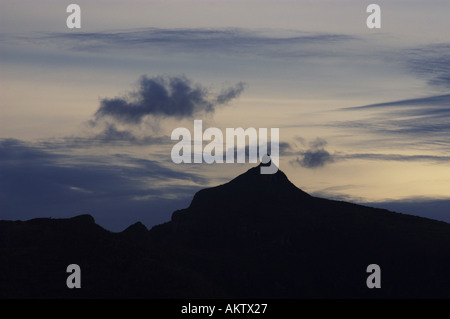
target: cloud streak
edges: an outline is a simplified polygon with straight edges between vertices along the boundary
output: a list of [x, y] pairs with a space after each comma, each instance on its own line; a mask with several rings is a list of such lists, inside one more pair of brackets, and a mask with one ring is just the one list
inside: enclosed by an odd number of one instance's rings
[[427, 79], [428, 85], [449, 89], [450, 87], [450, 43], [439, 43], [437, 44], [432, 44], [425, 46], [407, 50], [403, 56], [407, 56], [406, 63], [407, 69], [418, 76]]
[[[443, 106], [447, 107], [450, 106], [450, 94], [446, 94], [442, 95], [438, 95], [420, 98], [399, 100], [381, 103], [367, 105], [354, 107], [346, 108], [342, 110], [351, 110], [366, 109], [387, 107], [404, 106], [409, 106], [407, 107], [416, 106]], [[432, 111], [435, 109], [431, 109]]]
[[[345, 129], [358, 130], [363, 134], [367, 135], [367, 133], [378, 136], [382, 139], [389, 139], [390, 143], [403, 144], [403, 148], [410, 144], [419, 145], [429, 148], [432, 146], [442, 146], [442, 150], [447, 150], [450, 143], [447, 138], [450, 127], [450, 94], [443, 94], [419, 98], [399, 100], [353, 107], [342, 109], [339, 111], [344, 112], [356, 111], [360, 113], [360, 119], [354, 120], [346, 120], [332, 123], [333, 126], [339, 127]], [[377, 111], [375, 112], [367, 113], [369, 111]]]
[[351, 160], [361, 160], [384, 161], [409, 162], [422, 162], [445, 163], [450, 162], [450, 156], [428, 155], [416, 154], [412, 155], [379, 153], [349, 153], [337, 152], [331, 153], [324, 149], [327, 144], [327, 141], [321, 138], [317, 138], [309, 143], [310, 148], [305, 151], [296, 151], [292, 152], [286, 151], [284, 155], [289, 156], [297, 156], [295, 159], [290, 161], [291, 166], [300, 166], [306, 168], [313, 169], [322, 168], [328, 164], [336, 162]]
[[112, 32], [78, 33], [74, 34], [58, 33], [52, 33], [43, 37], [43, 41], [63, 40], [71, 50], [90, 52], [122, 50], [123, 48], [137, 50], [163, 52], [173, 54], [177, 52], [190, 53], [202, 53], [207, 52], [222, 55], [245, 56], [249, 55], [276, 58], [295, 58], [302, 57], [335, 56], [337, 47], [331, 52], [319, 49], [324, 45], [335, 44], [357, 40], [356, 36], [328, 33], [285, 32], [275, 35], [269, 31], [257, 31], [237, 28], [227, 29], [169, 29], [147, 28], [145, 29], [136, 29]]
[[422, 161], [439, 162], [450, 162], [450, 156], [423, 155], [410, 155], [394, 154], [360, 153], [353, 154], [336, 154], [333, 156], [335, 160], [361, 159], [383, 161], [389, 161], [410, 162]]
[[422, 162], [445, 163], [450, 163], [450, 156], [424, 155], [412, 155], [394, 154], [372, 153], [353, 153], [348, 154], [342, 153], [335, 153], [331, 154], [327, 151], [323, 149], [319, 149], [315, 150], [310, 150], [299, 152], [300, 156], [290, 162], [291, 165], [314, 169], [323, 167], [327, 164], [340, 161], [353, 160], [361, 159], [359, 160], [385, 161], [408, 162]]

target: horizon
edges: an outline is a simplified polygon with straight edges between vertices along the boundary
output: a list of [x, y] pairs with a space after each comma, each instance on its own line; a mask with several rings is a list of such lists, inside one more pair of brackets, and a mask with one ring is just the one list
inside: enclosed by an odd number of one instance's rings
[[49, 0], [39, 1], [39, 10], [35, 10], [36, 1], [0, 1], [0, 111], [0, 220], [25, 220], [42, 217], [65, 218], [89, 213], [100, 226], [111, 231], [121, 231], [139, 220], [148, 228], [168, 221], [175, 210], [187, 207], [198, 190], [226, 183], [256, 164], [249, 163], [173, 163], [170, 152], [176, 143], [169, 135], [179, 126], [194, 132], [194, 120], [202, 120], [205, 128], [279, 128], [279, 167], [294, 185], [313, 196], [339, 200], [450, 222], [450, 117], [449, 106], [450, 36], [447, 31], [450, 3], [436, 0], [431, 2], [377, 1], [381, 8], [381, 29], [370, 29], [366, 26], [367, 4], [356, 1], [276, 1], [120, 1], [77, 1], [81, 8], [81, 29], [68, 29], [66, 4]]
[[[103, 228], [113, 233], [120, 233], [124, 231], [128, 228], [138, 223], [142, 224], [149, 232], [153, 227], [158, 226], [170, 221], [173, 213], [181, 209], [188, 209], [193, 198], [191, 198], [190, 202], [184, 207], [179, 207], [170, 214], [169, 220], [163, 221], [160, 223], [155, 223], [149, 227], [147, 226], [139, 220], [132, 222], [128, 225], [125, 225], [123, 229], [117, 229], [115, 230], [109, 229], [99, 224], [93, 215], [88, 213], [84, 213], [76, 214], [72, 216], [58, 217], [47, 217], [43, 216], [33, 217], [29, 219], [21, 220], [26, 221], [36, 219], [68, 219], [75, 218], [81, 216], [89, 216], [93, 218], [94, 222]], [[400, 211], [390, 210], [390, 208], [384, 208], [386, 204], [378, 206], [375, 202], [371, 206], [371, 203], [353, 203], [355, 204], [362, 205], [368, 207], [384, 209], [394, 214], [400, 213], [401, 215], [406, 213]], [[243, 172], [226, 182], [218, 185], [212, 186], [212, 188], [224, 185], [232, 181], [240, 176], [247, 174], [252, 170], [256, 169], [268, 163], [264, 163], [260, 162], [257, 165], [250, 168]], [[419, 210], [419, 214], [407, 214], [406, 215], [416, 216], [433, 220], [449, 223], [448, 221], [431, 218], [421, 215]], [[291, 183], [288, 176], [281, 170], [277, 170], [274, 174], [284, 174]], [[321, 198], [323, 197], [317, 196], [312, 196], [317, 198]], [[396, 204], [401, 206], [401, 203], [393, 203]], [[301, 189], [294, 184], [295, 187], [301, 190]], [[342, 201], [339, 199], [335, 199], [333, 200]], [[388, 203], [387, 206], [391, 206]]]

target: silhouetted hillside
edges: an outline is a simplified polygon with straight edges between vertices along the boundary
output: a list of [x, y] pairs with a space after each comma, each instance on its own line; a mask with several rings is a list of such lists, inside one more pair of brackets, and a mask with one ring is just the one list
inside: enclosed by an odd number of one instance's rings
[[[60, 298], [80, 297], [217, 298], [450, 298], [450, 224], [358, 205], [313, 197], [295, 187], [281, 170], [272, 175], [260, 175], [259, 167], [255, 167], [226, 184], [199, 191], [188, 208], [174, 212], [170, 222], [154, 227], [149, 231], [139, 222], [120, 233], [111, 233], [96, 225], [90, 216], [84, 215], [69, 219], [35, 219], [27, 221], [0, 221], [0, 297]], [[82, 273], [82, 288], [70, 290], [66, 286], [66, 266], [73, 263], [80, 265]], [[366, 269], [369, 264], [378, 264], [381, 268], [381, 289], [369, 289], [366, 285], [367, 274]]]

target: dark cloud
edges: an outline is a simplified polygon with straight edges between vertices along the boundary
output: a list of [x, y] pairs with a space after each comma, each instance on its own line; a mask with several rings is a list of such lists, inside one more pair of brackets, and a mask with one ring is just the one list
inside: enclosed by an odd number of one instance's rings
[[[197, 175], [163, 166], [159, 162], [123, 155], [108, 155], [97, 158], [93, 156], [80, 156], [56, 154], [43, 148], [34, 146], [18, 140], [0, 140], [0, 210], [2, 219], [25, 219], [37, 217], [67, 217], [82, 213], [90, 213], [106, 228], [118, 231], [139, 220], [149, 226], [169, 220], [171, 214], [174, 210], [187, 205], [195, 192], [206, 183], [205, 179]], [[187, 181], [192, 181], [191, 186], [185, 186]]]
[[330, 153], [323, 149], [319, 149], [315, 150], [308, 150], [303, 153], [303, 157], [302, 158], [298, 157], [290, 164], [297, 164], [303, 167], [308, 168], [319, 168], [325, 166], [326, 164], [334, 162], [334, 158], [333, 157]]
[[[323, 148], [327, 145], [327, 141], [319, 137], [309, 143], [310, 148], [308, 150], [295, 153], [301, 156], [290, 162], [291, 165], [299, 165], [306, 168], [319, 168], [323, 167], [327, 164], [335, 161], [334, 156]], [[296, 137], [296, 140], [302, 141], [304, 144], [304, 139]]]
[[[290, 143], [284, 142], [279, 142], [279, 154], [283, 156], [289, 154], [290, 151], [292, 151], [293, 147]], [[270, 143], [268, 143], [268, 151], [270, 151]]]
[[106, 98], [101, 100], [101, 104], [95, 115], [95, 121], [105, 117], [110, 117], [122, 123], [137, 124], [141, 122], [145, 116], [183, 118], [192, 116], [198, 113], [210, 113], [214, 112], [216, 107], [227, 103], [234, 98], [238, 97], [243, 90], [244, 86], [243, 83], [239, 83], [233, 87], [227, 88], [215, 97], [205, 88], [198, 84], [195, 84], [184, 76], [180, 77], [164, 77], [160, 76], [152, 77], [142, 76], [139, 82], [138, 89], [123, 97], [118, 97], [110, 99]]
[[225, 104], [232, 100], [232, 99], [236, 98], [241, 94], [244, 89], [244, 82], [240, 82], [233, 87], [230, 87], [226, 89], [225, 89], [217, 96], [216, 101], [217, 105]]

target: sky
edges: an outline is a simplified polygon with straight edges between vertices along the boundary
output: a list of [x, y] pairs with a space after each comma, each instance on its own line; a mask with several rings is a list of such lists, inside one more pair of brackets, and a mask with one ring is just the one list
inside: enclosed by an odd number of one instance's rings
[[294, 184], [312, 195], [375, 206], [450, 222], [450, 41], [448, 16], [450, 1], [376, 1], [381, 9], [381, 29], [369, 29], [366, 24], [368, 1], [75, 1], [81, 7], [81, 29], [69, 29], [66, 24], [68, 1], [0, 1], [0, 219], [23, 220], [38, 217], [69, 217], [88, 212], [102, 227], [118, 232], [139, 220], [149, 227], [169, 220], [173, 211], [187, 207], [196, 191], [224, 183], [256, 165], [251, 163], [175, 164], [169, 155], [177, 141], [171, 140], [171, 132], [180, 126], [193, 131], [193, 120], [203, 120], [203, 128], [280, 128], [280, 168]]

